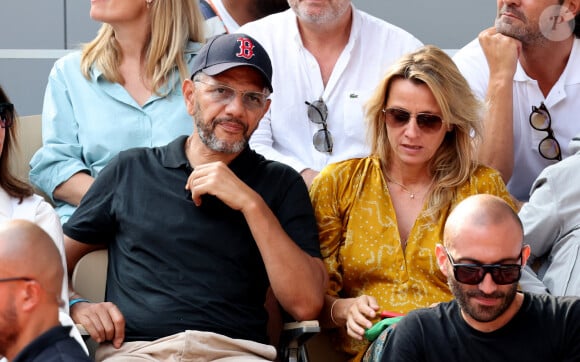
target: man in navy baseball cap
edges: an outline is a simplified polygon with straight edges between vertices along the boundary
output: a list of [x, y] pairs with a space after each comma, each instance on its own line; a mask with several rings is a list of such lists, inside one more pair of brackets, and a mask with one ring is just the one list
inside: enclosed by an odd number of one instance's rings
[[217, 36], [209, 40], [194, 60], [192, 73], [192, 77], [201, 71], [208, 75], [213, 76], [231, 68], [241, 66], [249, 66], [254, 68], [260, 72], [264, 78], [265, 84], [270, 92], [273, 91], [271, 83], [272, 73], [272, 67], [270, 58], [265, 50], [256, 40], [249, 36], [244, 34], [224, 34], [226, 35]]
[[[202, 144], [215, 152], [224, 152], [230, 155], [235, 155], [240, 152], [247, 146], [251, 135], [257, 127], [258, 123], [270, 106], [272, 67], [269, 56], [261, 45], [254, 39], [244, 34], [223, 34], [210, 39], [199, 52], [194, 61], [191, 80], [184, 81], [182, 89], [189, 112], [193, 117], [196, 131], [192, 137], [199, 138]], [[221, 107], [219, 114], [205, 112], [208, 107], [212, 110], [216, 110], [218, 106]]]
[[[321, 260], [316, 221], [306, 186], [299, 174], [289, 166], [266, 159], [249, 147], [248, 140], [270, 106], [272, 68], [268, 55], [255, 40], [242, 34], [230, 34], [211, 39], [197, 55], [192, 78], [183, 80], [182, 91], [188, 113], [192, 116], [195, 126], [191, 135], [179, 137], [166, 146], [151, 148], [140, 148], [122, 152], [103, 169], [64, 228], [70, 253], [79, 258], [95, 247], [88, 245], [94, 240], [108, 240], [109, 265], [118, 266], [114, 273], [107, 275], [107, 303], [77, 303], [72, 310], [75, 322], [82, 323], [95, 339], [111, 341], [98, 346], [97, 360], [127, 361], [138, 357], [149, 360], [231, 360], [274, 361], [277, 349], [267, 343], [267, 313], [263, 307], [268, 287], [285, 311], [297, 320], [315, 319], [321, 310], [327, 281], [326, 270]], [[76, 263], [76, 259], [70, 265], [71, 271]]]

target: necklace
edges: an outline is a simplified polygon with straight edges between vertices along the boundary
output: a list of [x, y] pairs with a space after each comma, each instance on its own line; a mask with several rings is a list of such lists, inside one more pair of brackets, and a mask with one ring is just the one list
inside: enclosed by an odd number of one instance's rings
[[411, 199], [414, 199], [416, 195], [416, 193], [411, 191], [406, 187], [400, 183], [396, 181], [391, 179], [392, 178], [388, 178], [388, 182], [389, 181], [399, 186], [404, 191], [408, 194]]
[[[407, 187], [400, 183], [392, 179], [389, 175], [385, 173], [387, 181], [390, 182], [391, 182], [397, 185], [405, 192], [409, 195], [410, 199], [415, 199], [415, 197], [417, 194], [417, 193], [410, 190]], [[428, 187], [425, 189], [428, 190], [432, 187], [434, 180], [432, 180]]]

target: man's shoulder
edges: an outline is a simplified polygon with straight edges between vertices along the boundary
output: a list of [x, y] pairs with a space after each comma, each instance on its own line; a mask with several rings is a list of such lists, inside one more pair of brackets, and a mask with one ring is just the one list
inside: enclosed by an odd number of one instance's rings
[[485, 55], [481, 46], [479, 42], [478, 38], [475, 38], [457, 51], [453, 57], [454, 62], [459, 65], [459, 64], [463, 65], [465, 62], [466, 66], [470, 61], [478, 60], [479, 62], [486, 61]]
[[119, 153], [115, 158], [115, 162], [123, 164], [146, 160], [161, 160], [164, 164], [173, 160], [178, 163], [178, 162], [182, 161], [185, 156], [184, 146], [187, 136], [180, 136], [166, 145], [151, 147], [136, 147], [121, 151]]
[[373, 34], [391, 34], [410, 40], [420, 42], [417, 38], [408, 31], [383, 19], [377, 17], [359, 9], [355, 9], [355, 14], [360, 19], [362, 24], [363, 30], [367, 30]]
[[[559, 162], [548, 166], [541, 171], [534, 182], [536, 184], [539, 180], [542, 184], [546, 182], [556, 186], [563, 186], [567, 187], [572, 184], [570, 182], [577, 176], [580, 165], [580, 153], [575, 153]], [[580, 192], [580, 188], [574, 187], [574, 188]]]
[[481, 100], [485, 99], [485, 95], [487, 91], [489, 76], [489, 67], [484, 53], [479, 42], [478, 38], [476, 38], [463, 47], [453, 55], [452, 59], [462, 74], [466, 79], [475, 95]]
[[254, 37], [261, 41], [259, 38], [264, 38], [268, 37], [274, 40], [280, 34], [275, 32], [272, 30], [286, 28], [288, 22], [295, 18], [292, 8], [287, 10], [277, 13], [272, 14], [245, 24], [240, 27], [236, 32], [239, 33], [245, 33]]
[[[153, 148], [151, 147], [133, 147], [135, 148], [130, 148], [119, 152], [119, 158], [125, 160], [129, 160], [133, 158], [138, 157], [149, 154], [149, 153], [153, 152]], [[164, 147], [166, 146], [162, 146], [160, 147]]]
[[580, 318], [580, 297], [574, 296], [556, 296], [549, 294], [536, 294], [528, 292], [524, 292], [525, 298], [529, 300], [529, 306], [540, 309], [544, 315], [550, 311], [556, 312], [557, 311], [561, 311], [575, 313]]
[[91, 361], [77, 341], [69, 336], [70, 327], [56, 326], [47, 331], [38, 337], [22, 350], [18, 356], [14, 360], [14, 362], [68, 362], [78, 362]]
[[158, 152], [159, 147], [154, 148], [148, 147], [136, 147], [125, 150], [120, 151], [116, 156], [112, 158], [108, 165], [104, 168], [110, 167], [126, 167], [132, 164], [141, 163], [146, 160], [151, 160], [155, 159]]
[[[578, 65], [580, 65], [580, 38], [576, 37], [573, 44], [571, 53], [569, 59], [569, 63], [574, 65], [574, 70], [578, 70]], [[574, 73], [577, 74], [579, 73]]]
[[421, 330], [422, 333], [435, 334], [440, 334], [441, 328], [445, 329], [445, 325], [453, 324], [454, 322], [452, 316], [457, 313], [459, 313], [459, 307], [456, 301], [453, 300], [448, 302], [442, 302], [430, 307], [416, 309], [411, 311], [398, 322], [398, 327], [417, 332]]
[[580, 298], [575, 296], [556, 296], [545, 293], [539, 294], [528, 292], [523, 292], [524, 296], [524, 301], [519, 312], [519, 318], [535, 325], [544, 324], [547, 326], [557, 326], [567, 333], [572, 329], [580, 331], [580, 327], [578, 327], [578, 320], [580, 320]]
[[450, 301], [438, 303], [432, 306], [413, 310], [408, 313], [408, 316], [414, 316], [419, 319], [429, 319], [436, 318], [438, 319], [451, 313], [458, 311], [459, 307], [455, 300]]

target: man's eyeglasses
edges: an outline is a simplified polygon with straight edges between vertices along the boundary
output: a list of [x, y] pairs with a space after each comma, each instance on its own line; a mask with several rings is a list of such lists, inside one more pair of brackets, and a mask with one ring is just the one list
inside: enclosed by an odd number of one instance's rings
[[14, 117], [14, 108], [13, 104], [4, 102], [0, 104], [0, 127], [3, 128], [8, 128], [12, 126], [13, 125]]
[[[387, 124], [394, 128], [404, 127], [410, 120], [412, 115], [409, 111], [398, 108], [384, 108], [383, 110]], [[441, 128], [442, 124], [442, 118], [437, 115], [429, 113], [419, 113], [414, 116], [418, 126], [423, 132], [430, 133], [438, 132]]]
[[[472, 285], [476, 285], [482, 282], [488, 272], [496, 285], [503, 285], [512, 284], [516, 282], [520, 279], [522, 266], [521, 264], [466, 264], [456, 263], [451, 256], [445, 246], [444, 249], [453, 268], [454, 276], [457, 281], [464, 284]], [[522, 252], [519, 253], [518, 259], [522, 258]]]
[[240, 91], [229, 86], [222, 84], [209, 83], [204, 81], [196, 80], [195, 83], [200, 83], [206, 86], [205, 90], [215, 102], [218, 102], [224, 104], [228, 104], [233, 101], [238, 93], [242, 96], [242, 101], [245, 108], [252, 110], [263, 109], [266, 105], [268, 95], [262, 92], [250, 91]]
[[538, 149], [541, 156], [549, 160], [562, 160], [560, 145], [554, 135], [551, 125], [551, 116], [543, 102], [538, 106], [540, 107], [532, 106], [532, 111], [529, 117], [529, 123], [535, 130], [547, 132], [547, 136], [541, 140], [538, 146]]
[[315, 133], [313, 137], [313, 144], [316, 150], [323, 152], [332, 153], [333, 145], [333, 138], [327, 126], [328, 108], [322, 99], [320, 99], [311, 103], [306, 101], [304, 102], [308, 107], [307, 112], [309, 120], [314, 123], [322, 126], [322, 128]]
[[4, 282], [19, 281], [30, 281], [34, 280], [34, 279], [26, 277], [11, 277], [9, 278], [0, 278], [0, 283]]

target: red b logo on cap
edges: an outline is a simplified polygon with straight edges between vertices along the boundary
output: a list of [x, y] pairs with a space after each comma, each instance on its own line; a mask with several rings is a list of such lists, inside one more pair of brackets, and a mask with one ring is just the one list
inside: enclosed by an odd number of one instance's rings
[[246, 59], [248, 60], [252, 58], [255, 55], [253, 51], [254, 45], [251, 40], [251, 39], [245, 37], [241, 37], [236, 40], [240, 43], [240, 49], [239, 53], [236, 54], [237, 57], [241, 57]]

